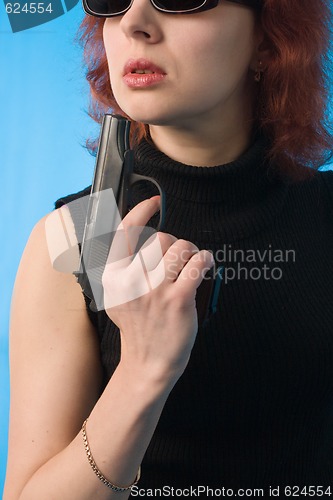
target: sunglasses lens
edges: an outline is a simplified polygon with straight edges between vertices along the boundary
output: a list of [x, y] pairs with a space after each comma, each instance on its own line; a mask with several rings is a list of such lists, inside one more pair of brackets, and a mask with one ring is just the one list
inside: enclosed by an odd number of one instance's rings
[[102, 16], [105, 15], [117, 15], [123, 13], [128, 8], [130, 4], [130, 0], [85, 0], [89, 10], [94, 13]]
[[199, 9], [206, 3], [206, 0], [154, 0], [153, 2], [155, 6], [159, 9], [163, 11], [176, 12], [174, 13], [181, 12], [188, 12]]

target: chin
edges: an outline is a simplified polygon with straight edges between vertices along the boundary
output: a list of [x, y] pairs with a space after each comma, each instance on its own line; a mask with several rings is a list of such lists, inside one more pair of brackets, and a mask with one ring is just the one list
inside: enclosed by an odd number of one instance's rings
[[175, 113], [172, 113], [171, 109], [161, 109], [161, 105], [154, 104], [149, 105], [142, 100], [140, 103], [134, 103], [131, 105], [128, 101], [124, 102], [124, 105], [120, 107], [125, 114], [131, 119], [137, 122], [143, 123], [149, 125], [153, 125], [166, 126], [171, 125], [175, 123]]
[[145, 125], [166, 126], [170, 125], [169, 126], [173, 124], [173, 122], [166, 119], [162, 117], [154, 117], [149, 114], [145, 113], [146, 114], [138, 113], [126, 113], [129, 118], [134, 121], [145, 124]]

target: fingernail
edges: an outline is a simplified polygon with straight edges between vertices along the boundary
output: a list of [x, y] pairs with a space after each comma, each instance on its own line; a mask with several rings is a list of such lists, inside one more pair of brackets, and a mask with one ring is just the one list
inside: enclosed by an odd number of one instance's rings
[[215, 264], [215, 261], [213, 252], [211, 250], [207, 250], [210, 255], [211, 259], [211, 263], [212, 265]]

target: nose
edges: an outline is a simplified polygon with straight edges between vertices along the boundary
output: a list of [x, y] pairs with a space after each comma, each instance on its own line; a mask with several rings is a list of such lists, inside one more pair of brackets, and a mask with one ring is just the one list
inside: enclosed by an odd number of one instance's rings
[[129, 9], [121, 18], [120, 25], [126, 36], [130, 38], [134, 38], [138, 40], [142, 39], [147, 43], [158, 43], [162, 37], [162, 19], [163, 14], [154, 8], [150, 0], [132, 0], [132, 3]]

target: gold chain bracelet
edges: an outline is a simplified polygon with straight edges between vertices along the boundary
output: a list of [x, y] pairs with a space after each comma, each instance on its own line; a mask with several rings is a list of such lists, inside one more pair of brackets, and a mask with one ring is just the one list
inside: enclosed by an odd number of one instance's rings
[[141, 467], [140, 465], [136, 476], [134, 482], [130, 485], [125, 487], [121, 487], [114, 484], [107, 480], [100, 470], [98, 468], [91, 452], [87, 436], [86, 429], [87, 419], [83, 422], [82, 429], [82, 433], [84, 445], [87, 457], [90, 465], [96, 475], [100, 481], [104, 483], [107, 487], [116, 492], [122, 492], [126, 491], [130, 489], [137, 484], [140, 478], [141, 474]]

